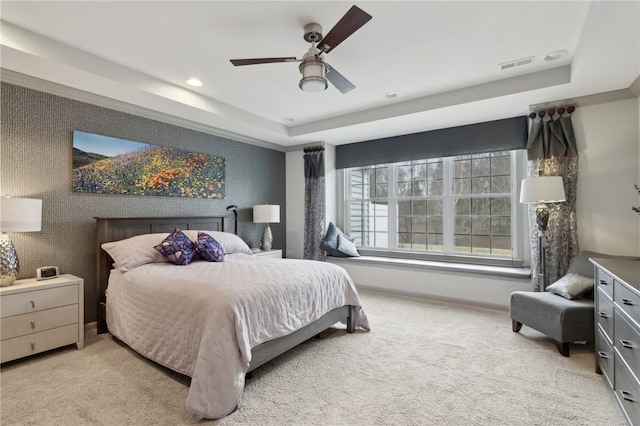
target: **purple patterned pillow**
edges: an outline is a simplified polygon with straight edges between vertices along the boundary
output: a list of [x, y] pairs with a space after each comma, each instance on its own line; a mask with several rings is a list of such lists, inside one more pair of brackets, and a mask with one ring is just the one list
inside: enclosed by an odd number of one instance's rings
[[157, 250], [163, 254], [168, 261], [178, 265], [186, 265], [190, 263], [196, 255], [196, 251], [194, 243], [179, 229], [177, 228], [158, 245], [154, 247]]
[[208, 234], [202, 232], [198, 232], [197, 241], [195, 245], [197, 253], [201, 258], [210, 262], [224, 262], [224, 255], [225, 255], [223, 246], [215, 239]]

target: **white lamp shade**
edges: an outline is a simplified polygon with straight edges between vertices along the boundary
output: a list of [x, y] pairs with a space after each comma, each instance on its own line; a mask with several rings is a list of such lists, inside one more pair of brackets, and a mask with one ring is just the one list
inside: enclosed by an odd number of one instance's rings
[[520, 203], [537, 203], [562, 202], [566, 200], [562, 177], [560, 176], [545, 176], [539, 177], [526, 178], [522, 180], [521, 184]]
[[42, 204], [42, 200], [38, 199], [20, 198], [0, 197], [0, 232], [24, 232], [41, 231]]
[[253, 223], [280, 223], [280, 205], [257, 205], [253, 207]]

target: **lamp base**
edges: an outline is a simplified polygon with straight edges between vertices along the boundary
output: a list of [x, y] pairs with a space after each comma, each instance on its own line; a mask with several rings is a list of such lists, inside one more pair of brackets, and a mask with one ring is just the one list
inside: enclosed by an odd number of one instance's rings
[[19, 270], [19, 261], [14, 247], [10, 239], [6, 233], [0, 234], [0, 286], [3, 287], [12, 285], [16, 281]]
[[538, 227], [541, 232], [545, 232], [547, 230], [550, 214], [549, 208], [545, 203], [541, 203], [536, 206], [536, 220]]
[[263, 232], [261, 240], [261, 250], [271, 250], [272, 246], [273, 239], [271, 230], [268, 223], [266, 225]]

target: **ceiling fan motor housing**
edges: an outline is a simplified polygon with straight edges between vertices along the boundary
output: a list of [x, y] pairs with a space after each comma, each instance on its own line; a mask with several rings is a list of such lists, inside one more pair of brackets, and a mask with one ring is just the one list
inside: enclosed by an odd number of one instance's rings
[[322, 26], [316, 23], [311, 23], [304, 26], [304, 39], [308, 42], [312, 43], [316, 43], [320, 41], [323, 37], [322, 30]]

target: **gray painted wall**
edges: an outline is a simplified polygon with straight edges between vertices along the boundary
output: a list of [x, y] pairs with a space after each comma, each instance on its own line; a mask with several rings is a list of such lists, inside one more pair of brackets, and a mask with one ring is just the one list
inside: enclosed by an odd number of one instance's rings
[[[94, 217], [125, 216], [214, 216], [227, 215], [226, 206], [233, 204], [239, 205], [239, 235], [252, 247], [258, 247], [263, 225], [252, 223], [252, 206], [256, 204], [279, 204], [281, 208], [281, 223], [271, 225], [275, 248], [285, 249], [286, 198], [285, 191], [285, 153], [223, 138], [1, 82], [0, 139], [0, 195], [43, 199], [42, 232], [10, 234], [22, 265], [19, 278], [35, 277], [36, 267], [52, 265], [59, 266], [62, 272], [76, 275], [85, 279], [85, 322], [96, 321], [95, 248]], [[221, 200], [164, 197], [75, 193], [71, 191], [72, 151], [72, 130], [79, 130], [91, 133], [222, 156], [226, 162], [225, 199]], [[233, 218], [231, 214], [228, 230], [233, 231]]]

